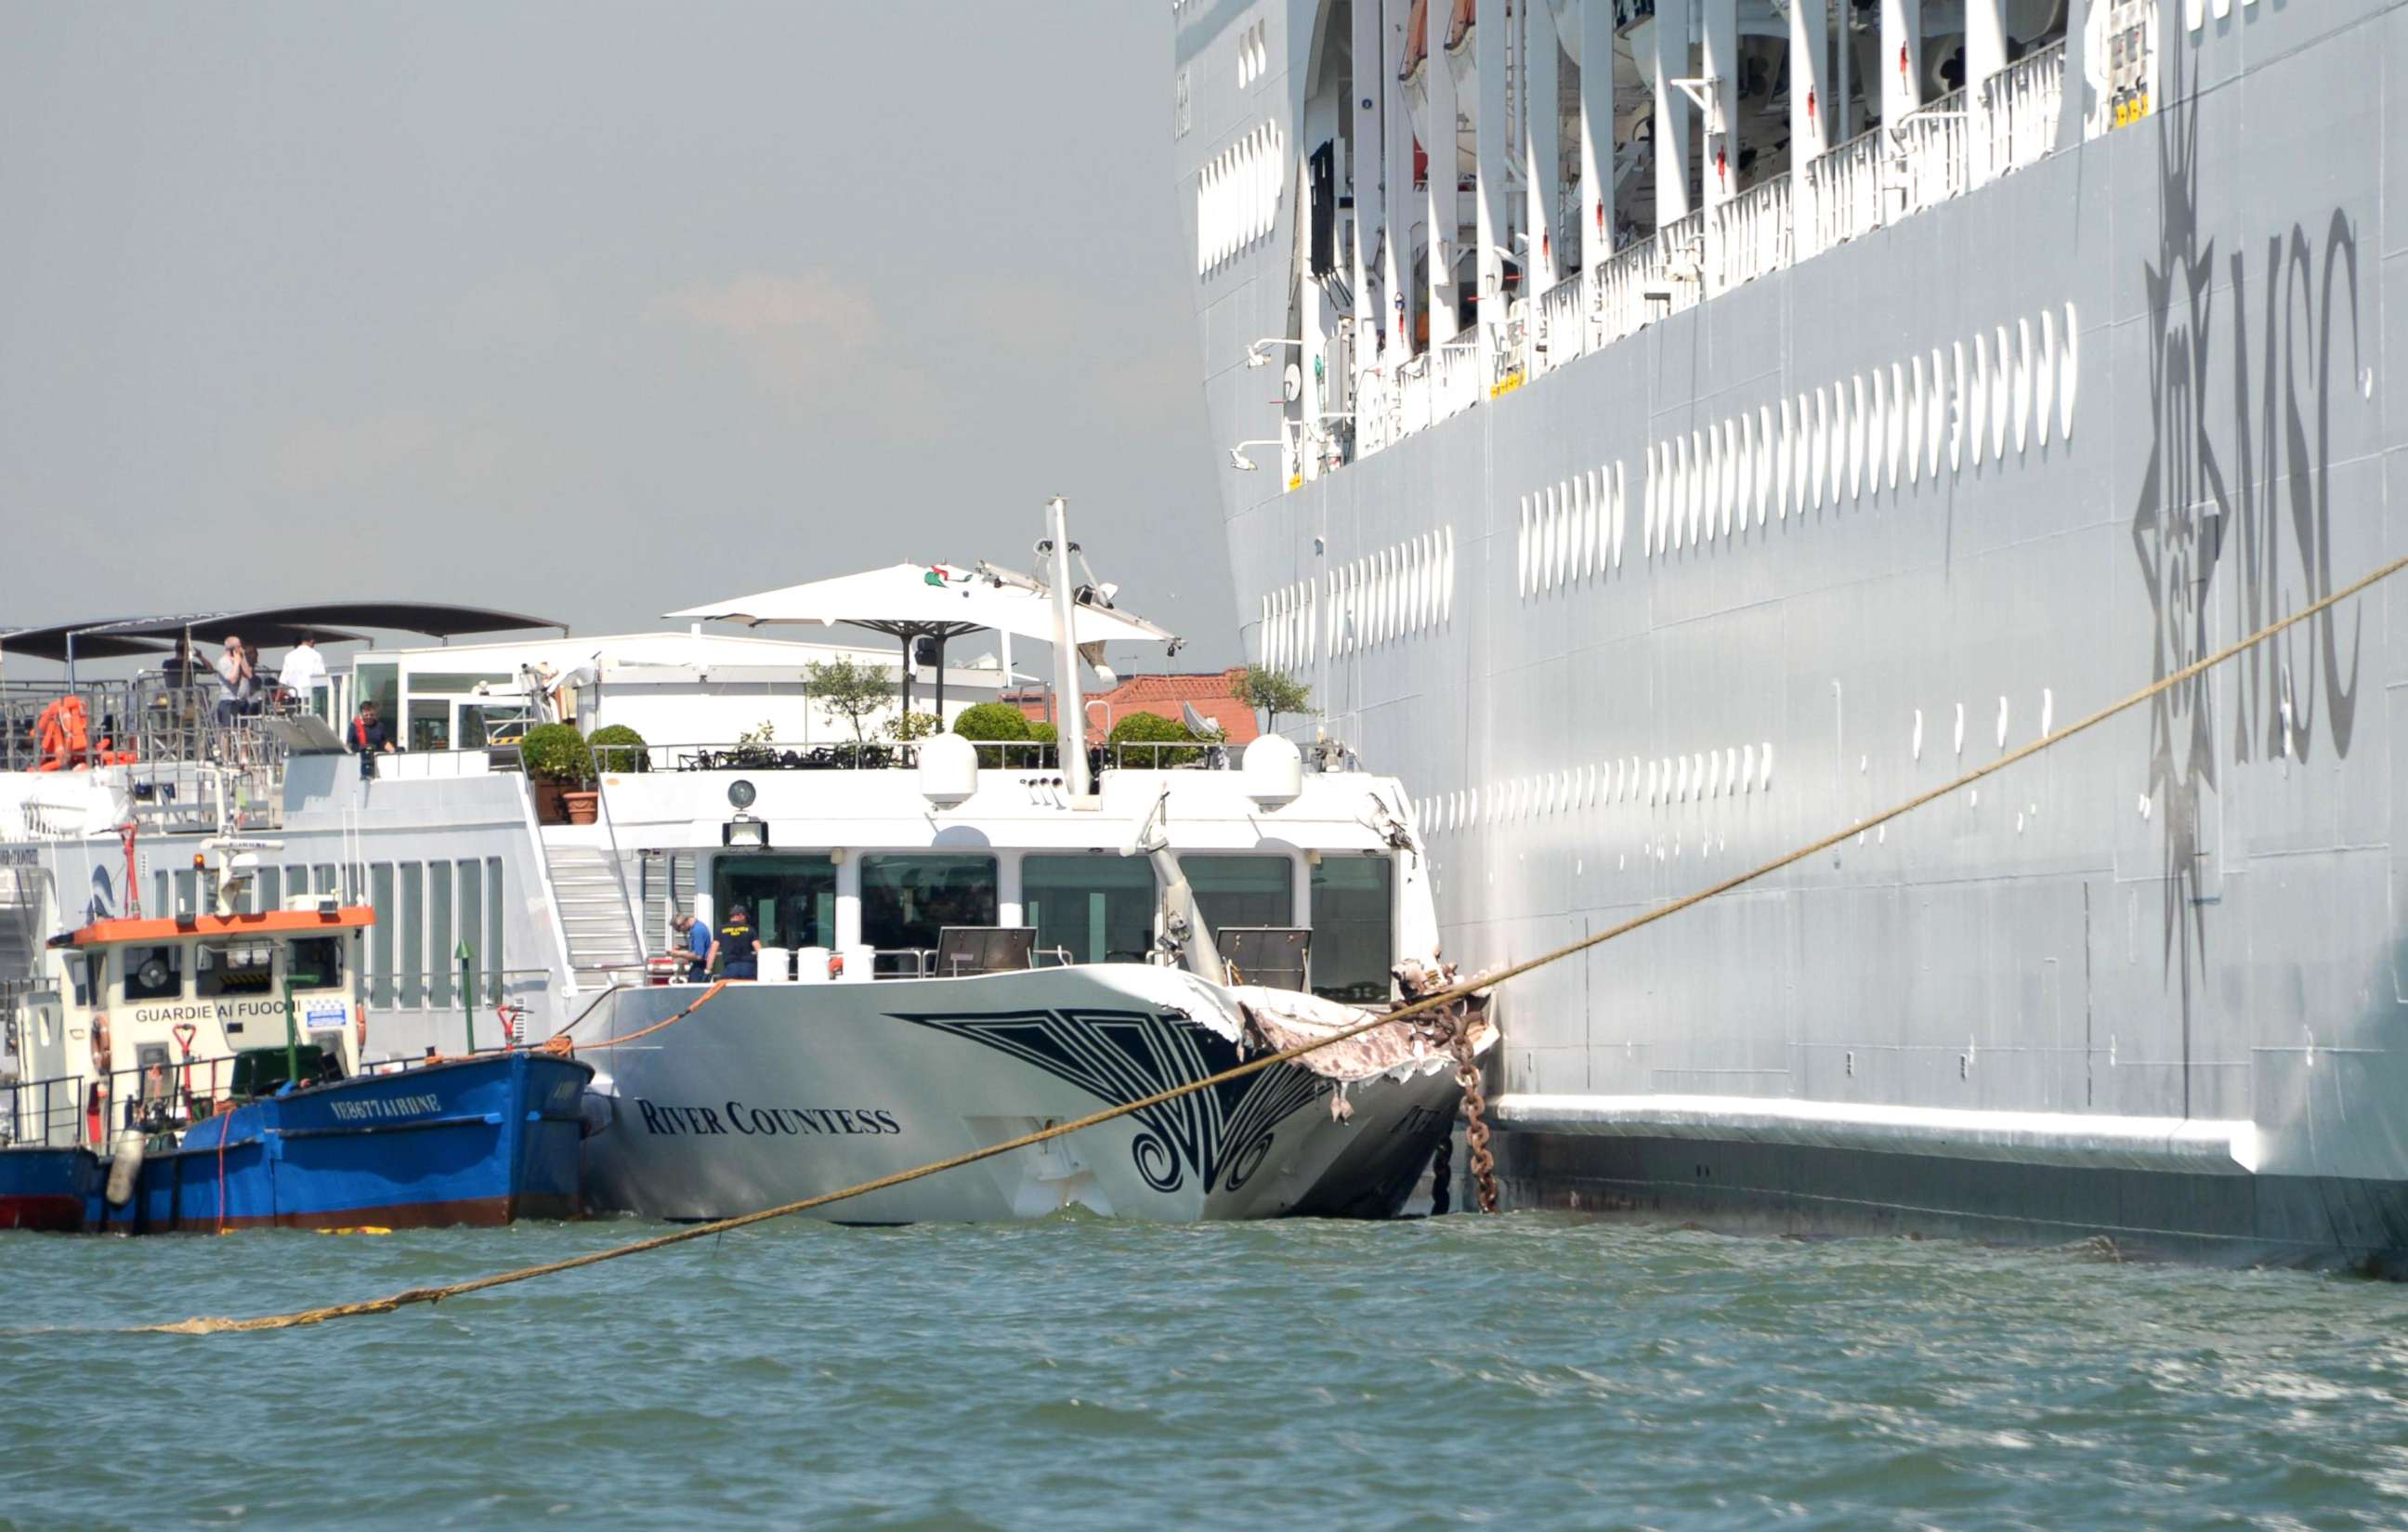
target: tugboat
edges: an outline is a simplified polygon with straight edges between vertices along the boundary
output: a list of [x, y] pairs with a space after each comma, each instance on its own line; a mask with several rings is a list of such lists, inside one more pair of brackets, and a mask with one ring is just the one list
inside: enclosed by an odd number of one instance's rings
[[0, 1228], [132, 1233], [507, 1224], [516, 1218], [580, 1215], [580, 1104], [593, 1069], [562, 1052], [514, 1049], [364, 1067], [363, 942], [373, 910], [300, 895], [279, 910], [244, 910], [258, 852], [275, 843], [219, 837], [194, 855], [198, 886], [212, 890], [213, 912], [94, 919], [48, 943], [43, 988], [31, 996], [22, 1045], [31, 1079], [0, 1088]]

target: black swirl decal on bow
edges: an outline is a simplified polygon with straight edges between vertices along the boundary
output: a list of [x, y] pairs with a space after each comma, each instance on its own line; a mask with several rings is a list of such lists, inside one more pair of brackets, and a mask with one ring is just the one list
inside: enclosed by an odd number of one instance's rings
[[[1226, 1069], [1241, 1061], [1234, 1044], [1203, 1025], [1146, 1011], [1068, 1008], [973, 1013], [889, 1014], [993, 1048], [1086, 1091], [1110, 1105], [1121, 1106]], [[1175, 1192], [1192, 1172], [1205, 1189], [1239, 1190], [1267, 1159], [1276, 1124], [1328, 1090], [1328, 1081], [1292, 1066], [1279, 1066], [1134, 1112], [1139, 1129], [1130, 1148], [1135, 1167], [1149, 1186], [1159, 1192]]]

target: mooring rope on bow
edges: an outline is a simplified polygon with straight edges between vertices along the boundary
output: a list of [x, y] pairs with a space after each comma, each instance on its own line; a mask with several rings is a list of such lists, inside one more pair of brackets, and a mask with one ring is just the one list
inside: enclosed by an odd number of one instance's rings
[[1642, 928], [1838, 846], [1848, 839], [1951, 795], [2129, 710], [2408, 568], [2405, 555], [2343, 588], [2057, 730], [1926, 792], [1781, 856], [1543, 954], [1498, 969], [1317, 1039], [1247, 1060], [1221, 1072], [1059, 1124], [833, 1192], [589, 1253], [451, 1284], [409, 1289], [378, 1298], [250, 1319], [200, 1318], [136, 1328], [152, 1333], [204, 1334], [282, 1329], [399, 1310], [591, 1266], [809, 1211], [1057, 1138], [1287, 1063], [1384, 1025], [1423, 1015]]

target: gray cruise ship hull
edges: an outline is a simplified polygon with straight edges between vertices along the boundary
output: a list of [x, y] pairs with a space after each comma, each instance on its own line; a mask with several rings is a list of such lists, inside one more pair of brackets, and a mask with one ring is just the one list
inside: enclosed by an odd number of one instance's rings
[[[2037, 164], [1738, 286], [1291, 487], [1264, 473], [1222, 474], [1238, 590], [1254, 655], [1312, 683], [1322, 726], [1414, 793], [1451, 955], [1470, 968], [1549, 950], [1876, 813], [2150, 683], [2408, 551], [2408, 518], [2387, 480], [2407, 465], [2408, 233], [2408, 14], [2395, 0], [2243, 6], [2194, 31], [2162, 7], [2163, 99], [2147, 122], [2086, 139], [2076, 123]], [[1506, 987], [1493, 1085], [1509, 1205], [1619, 1210], [1799, 1235], [1890, 1233], [2056, 1242], [2104, 1235], [2122, 1251], [2392, 1268], [2408, 1256], [2408, 583], [2394, 581], [2025, 765], [1819, 858]], [[1198, 279], [1197, 317], [1216, 441], [1269, 436], [1249, 340], [1293, 334], [1291, 210], [1266, 241]], [[1309, 107], [1313, 5], [1301, 3], [1267, 10], [1294, 118]], [[1205, 59], [1215, 10], [1181, 34], [1181, 58]], [[1187, 108], [1209, 126], [1219, 100], [1197, 81]], [[1826, 1128], [1767, 1127], [1801, 1110]], [[2083, 1121], [2136, 1126], [2100, 1142]]]

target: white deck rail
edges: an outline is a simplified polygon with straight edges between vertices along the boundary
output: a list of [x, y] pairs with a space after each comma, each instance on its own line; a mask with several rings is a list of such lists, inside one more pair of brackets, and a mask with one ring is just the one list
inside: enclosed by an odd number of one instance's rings
[[1719, 258], [1712, 290], [1721, 292], [1787, 266], [1791, 258], [1791, 216], [1793, 193], [1791, 178], [1778, 176], [1750, 188], [1713, 210], [1714, 236], [1713, 247]]
[[1480, 378], [1478, 345], [1469, 334], [1362, 379], [1354, 441], [1359, 456], [1481, 402], [1493, 385], [1516, 376], [1537, 377], [1635, 334], [1645, 325], [1963, 194], [1982, 183], [2039, 162], [2056, 149], [2065, 84], [2065, 47], [2061, 40], [2027, 55], [1971, 92], [1956, 91], [1837, 147], [1791, 174], [1770, 177], [1711, 211], [1697, 210], [1570, 275], [1533, 304], [1521, 302], [1494, 331], [1494, 379]]
[[2031, 165], [2046, 155], [2055, 146], [2062, 99], [2065, 66], [2064, 46], [2061, 42], [2027, 56], [1985, 82], [1980, 90], [1991, 178]]

